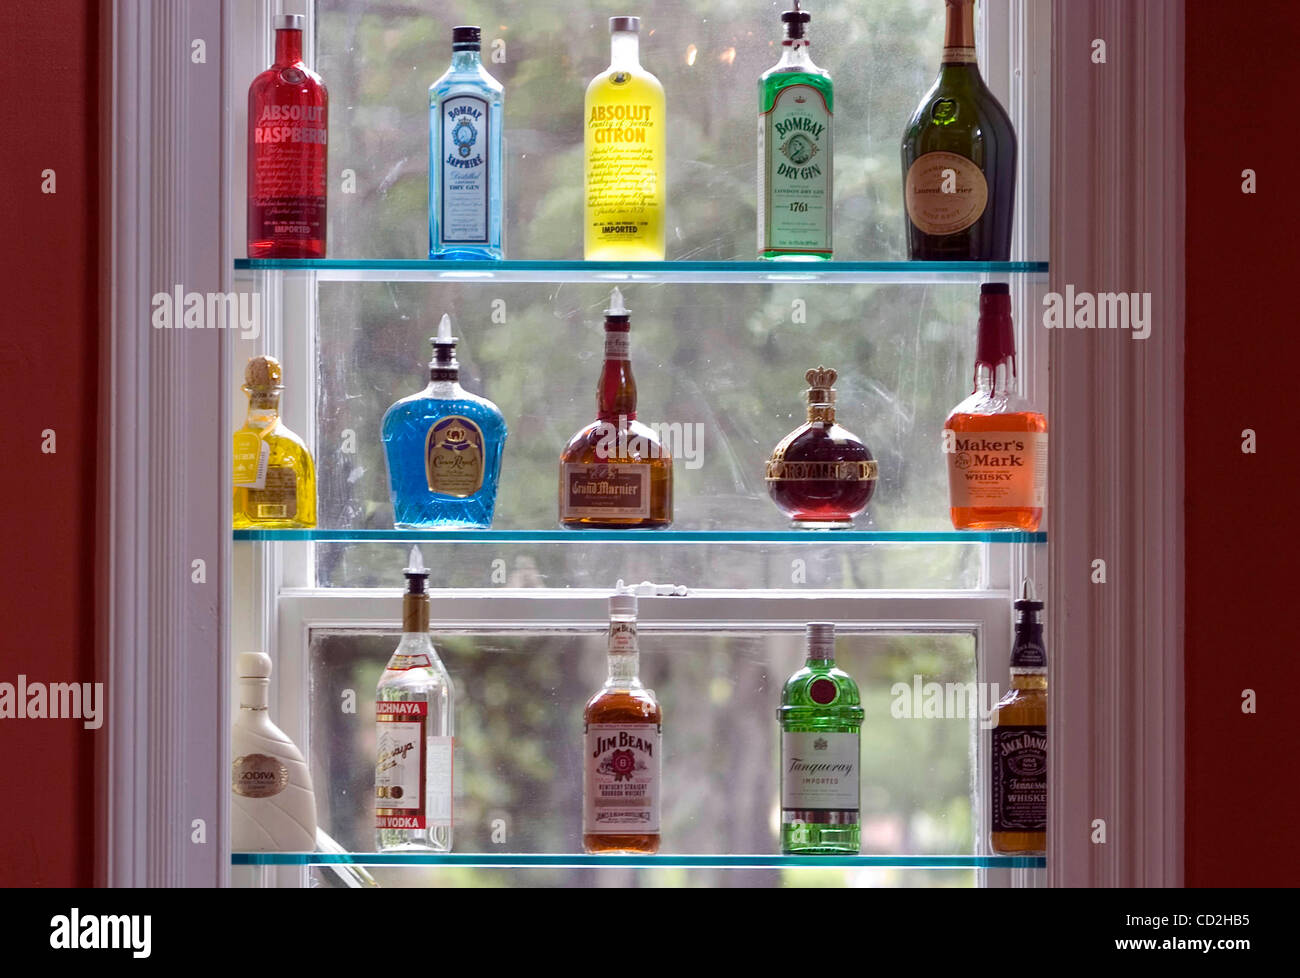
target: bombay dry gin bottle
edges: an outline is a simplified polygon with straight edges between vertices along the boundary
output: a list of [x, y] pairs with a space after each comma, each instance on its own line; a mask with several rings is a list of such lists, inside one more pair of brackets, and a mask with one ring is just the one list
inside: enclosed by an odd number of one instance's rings
[[588, 853], [618, 852], [657, 853], [660, 842], [662, 711], [653, 691], [643, 686], [639, 676], [639, 656], [637, 640], [637, 594], [621, 588], [609, 598], [608, 677], [600, 690], [590, 698], [584, 709], [583, 798], [583, 846]]
[[811, 14], [801, 10], [799, 0], [794, 0], [794, 9], [780, 15], [786, 29], [780, 61], [759, 78], [758, 171], [758, 248], [760, 258], [784, 260], [823, 260], [832, 258], [833, 87], [830, 74], [812, 63], [806, 29]]
[[480, 27], [460, 26], [452, 29], [452, 60], [449, 69], [430, 87], [429, 258], [481, 260], [502, 258], [503, 86], [484, 69], [480, 55]]
[[909, 258], [913, 260], [939, 261], [954, 260], [1006, 261], [1010, 256], [1018, 145], [1010, 118], [982, 79], [975, 56], [974, 0], [946, 0], [946, 32], [939, 76], [910, 119], [901, 145]]
[[1038, 530], [1045, 503], [1047, 467], [1047, 418], [1030, 407], [1018, 392], [1014, 336], [1008, 286], [1002, 282], [981, 285], [979, 321], [973, 393], [954, 408], [944, 424], [942, 447], [948, 462], [951, 519], [956, 530]]
[[585, 172], [584, 251], [586, 260], [662, 260], [665, 255], [666, 135], [665, 98], [661, 82], [639, 63], [639, 17], [619, 16], [610, 18], [611, 63], [608, 69], [594, 78], [587, 88], [584, 105], [585, 128], [584, 147]]
[[442, 316], [437, 336], [431, 339], [434, 355], [429, 367], [429, 384], [421, 391], [395, 402], [386, 412], [381, 423], [395, 527], [488, 528], [492, 522], [504, 448], [508, 431], [503, 415], [494, 403], [461, 388], [455, 351], [458, 340], [451, 335], [450, 317]]
[[576, 433], [562, 451], [559, 467], [559, 524], [569, 528], [660, 528], [672, 524], [673, 459], [655, 430], [637, 420], [637, 391], [629, 356], [630, 314], [617, 287], [612, 291], [610, 308], [605, 311], [605, 358], [597, 389], [597, 419]]
[[286, 528], [310, 528], [316, 525], [316, 482], [312, 457], [302, 439], [282, 423], [279, 411], [282, 386], [282, 366], [273, 356], [260, 356], [249, 359], [246, 369], [244, 390], [250, 399], [246, 423], [233, 435], [233, 524], [235, 528], [281, 529]]
[[314, 851], [316, 847], [316, 808], [310, 771], [299, 748], [269, 719], [268, 704], [272, 660], [264, 653], [245, 653], [237, 657], [239, 712], [232, 730], [232, 767], [231, 846], [234, 851]]
[[275, 19], [275, 62], [251, 83], [248, 99], [247, 245], [249, 258], [324, 258], [326, 254], [326, 230], [328, 95], [322, 80], [303, 61], [303, 15], [278, 15]]
[[766, 465], [765, 479], [771, 498], [797, 529], [851, 529], [854, 519], [865, 510], [874, 492], [878, 475], [878, 465], [871, 452], [859, 438], [836, 422], [834, 383], [838, 376], [836, 370], [820, 367], [806, 371], [807, 422], [790, 433], [776, 446]]
[[856, 682], [835, 664], [834, 623], [816, 622], [806, 624], [807, 656], [805, 665], [789, 677], [782, 690], [778, 717], [781, 727], [781, 846], [784, 853], [817, 854], [856, 853], [860, 850], [860, 730], [864, 715]]
[[1036, 599], [1032, 581], [1024, 579], [1020, 599], [1013, 603], [1016, 615], [1014, 644], [1010, 662], [1011, 688], [996, 706], [992, 719], [990, 771], [991, 779], [991, 850], [996, 853], [1040, 853], [1046, 851], [1047, 801], [1047, 664], [1041, 616], [1044, 604]]
[[418, 548], [412, 548], [406, 570], [407, 590], [403, 597], [403, 634], [379, 681], [376, 694], [377, 748], [375, 787], [377, 846], [380, 851], [415, 850], [446, 852], [451, 851], [454, 741], [453, 735], [454, 687], [429, 635], [429, 602], [426, 586], [428, 574]]

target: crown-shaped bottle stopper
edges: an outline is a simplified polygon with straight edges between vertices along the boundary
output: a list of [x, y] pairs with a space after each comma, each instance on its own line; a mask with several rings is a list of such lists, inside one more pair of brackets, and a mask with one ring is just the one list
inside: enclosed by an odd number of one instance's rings
[[805, 376], [810, 388], [805, 392], [806, 401], [810, 408], [819, 405], [834, 405], [836, 398], [836, 393], [833, 386], [838, 376], [837, 371], [823, 366], [806, 371]]
[[264, 355], [250, 358], [246, 367], [245, 376], [245, 389], [265, 391], [278, 390], [282, 388], [282, 366], [276, 358]]

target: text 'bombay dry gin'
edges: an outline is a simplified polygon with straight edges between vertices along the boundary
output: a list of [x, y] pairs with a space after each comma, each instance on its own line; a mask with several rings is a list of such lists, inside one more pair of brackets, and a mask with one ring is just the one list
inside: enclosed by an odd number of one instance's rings
[[1014, 644], [1010, 660], [1011, 688], [995, 707], [991, 737], [991, 843], [992, 852], [1014, 854], [1042, 853], [1046, 851], [1047, 819], [1047, 662], [1041, 614], [1045, 604], [1037, 600], [1031, 579], [1024, 579], [1020, 599], [1013, 603], [1016, 615]]
[[326, 250], [328, 95], [322, 80], [303, 61], [303, 16], [282, 14], [275, 18], [275, 61], [251, 83], [248, 95], [247, 247], [249, 258], [325, 258]]
[[948, 461], [951, 517], [955, 530], [1038, 530], [1046, 498], [1048, 428], [1046, 416], [1032, 409], [1018, 391], [1014, 334], [1009, 289], [1005, 282], [981, 285], [973, 393], [954, 408], [945, 422], [941, 445]]
[[452, 835], [454, 687], [429, 635], [429, 600], [425, 589], [428, 574], [418, 548], [411, 548], [410, 565], [406, 570], [407, 590], [403, 597], [403, 634], [378, 683], [376, 695], [377, 756], [375, 784], [377, 843], [379, 851], [406, 850], [451, 851]]
[[864, 715], [855, 681], [835, 664], [833, 623], [817, 622], [806, 625], [807, 659], [804, 667], [794, 673], [784, 684], [778, 716], [782, 729], [781, 758], [781, 846], [784, 853], [820, 854], [857, 853], [860, 848], [860, 730]]
[[780, 61], [759, 78], [758, 175], [758, 246], [760, 258], [786, 260], [823, 260], [832, 258], [833, 87], [830, 74], [811, 62], [806, 26], [811, 19], [796, 0], [793, 9], [780, 15], [786, 29]]
[[508, 431], [503, 415], [493, 402], [464, 390], [459, 383], [459, 364], [454, 356], [458, 340], [451, 335], [450, 317], [443, 315], [437, 336], [431, 339], [435, 356], [429, 366], [430, 382], [423, 391], [395, 402], [386, 412], [381, 424], [396, 528], [489, 528], [492, 522], [504, 448]]
[[602, 688], [586, 703], [584, 713], [583, 800], [583, 845], [588, 853], [613, 852], [657, 853], [660, 842], [660, 788], [662, 741], [662, 711], [653, 691], [643, 686], [639, 676], [639, 654], [637, 640], [637, 594], [624, 591], [620, 580], [620, 590], [609, 598], [608, 676]]
[[480, 27], [461, 26], [452, 28], [452, 65], [430, 88], [429, 255], [432, 259], [486, 260], [502, 258], [503, 86], [483, 68], [480, 52]]

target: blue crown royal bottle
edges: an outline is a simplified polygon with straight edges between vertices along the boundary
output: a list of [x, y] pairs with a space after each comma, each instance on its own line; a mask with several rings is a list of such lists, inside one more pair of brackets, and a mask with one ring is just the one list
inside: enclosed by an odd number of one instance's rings
[[430, 120], [429, 255], [430, 259], [491, 260], [503, 258], [502, 179], [503, 86], [483, 68], [480, 53], [480, 27], [460, 26], [452, 28], [452, 59], [450, 67], [429, 89]]

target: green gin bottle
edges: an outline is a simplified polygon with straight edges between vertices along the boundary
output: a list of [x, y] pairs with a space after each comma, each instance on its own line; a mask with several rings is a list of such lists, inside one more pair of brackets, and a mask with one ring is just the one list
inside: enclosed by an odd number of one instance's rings
[[784, 683], [778, 716], [782, 729], [781, 766], [781, 852], [791, 854], [825, 854], [858, 853], [860, 849], [860, 729], [864, 714], [855, 680], [837, 666], [834, 657], [834, 624], [816, 621], [806, 625], [807, 662]]
[[780, 61], [759, 78], [758, 159], [758, 253], [762, 259], [805, 261], [829, 260], [832, 256], [833, 89], [831, 75], [811, 61], [805, 28], [811, 18], [795, 0], [793, 9], [780, 15], [786, 29]]

